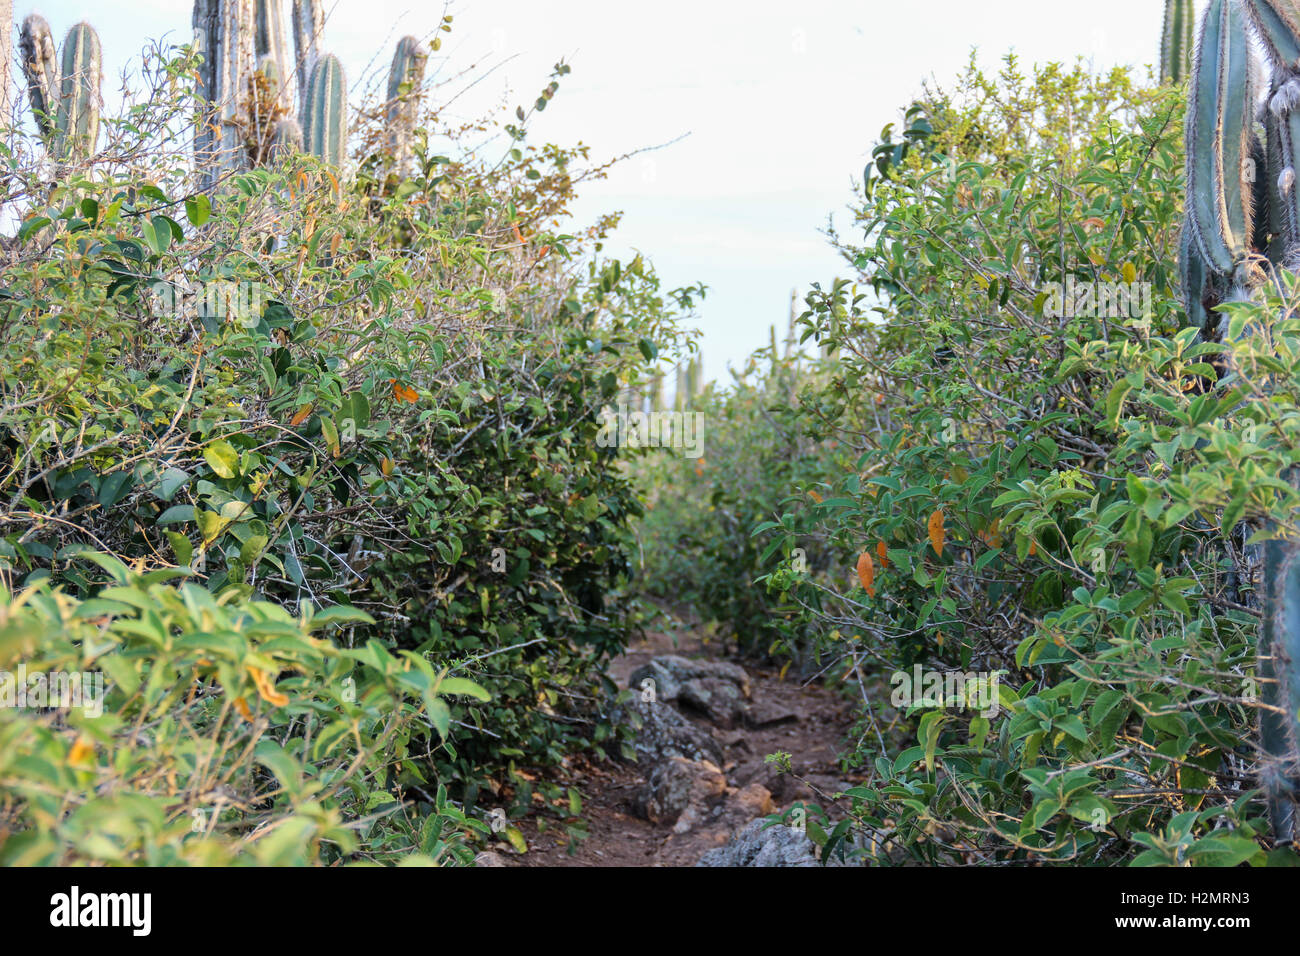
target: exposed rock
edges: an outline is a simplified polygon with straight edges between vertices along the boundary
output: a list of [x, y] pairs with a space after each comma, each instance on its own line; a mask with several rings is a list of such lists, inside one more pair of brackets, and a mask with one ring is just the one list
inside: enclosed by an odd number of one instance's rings
[[482, 867], [504, 867], [508, 865], [502, 855], [494, 851], [486, 850], [477, 854], [474, 861], [475, 866]]
[[631, 725], [635, 734], [635, 746], [638, 762], [643, 766], [654, 767], [668, 758], [679, 757], [691, 761], [708, 760], [720, 767], [724, 762], [722, 748], [707, 730], [692, 723], [661, 699], [649, 702], [634, 694], [631, 699], [618, 705], [610, 716], [616, 725]]
[[680, 696], [683, 686], [687, 681], [705, 678], [713, 678], [727, 681], [735, 685], [744, 699], [748, 699], [752, 692], [751, 681], [746, 671], [738, 665], [726, 662], [694, 661], [675, 655], [660, 655], [633, 671], [629, 678], [628, 686], [635, 691], [641, 691], [645, 680], [652, 680], [657, 699], [663, 701], [674, 701]]
[[741, 689], [736, 683], [721, 677], [700, 677], [687, 680], [681, 684], [678, 700], [681, 704], [701, 714], [720, 727], [733, 728], [743, 715], [747, 706]]
[[771, 792], [765, 787], [758, 783], [751, 783], [737, 792], [729, 801], [728, 810], [735, 809], [738, 815], [747, 822], [757, 817], [772, 814], [775, 810]]
[[774, 725], [797, 722], [799, 718], [797, 712], [782, 706], [760, 701], [747, 708], [743, 716], [746, 724], [752, 728], [759, 728]]
[[[822, 865], [817, 859], [815, 846], [804, 833], [784, 825], [767, 826], [767, 820], [757, 819], [750, 823], [726, 846], [706, 852], [696, 865], [703, 867], [813, 867]], [[845, 865], [837, 855], [825, 865], [830, 866], [861, 865], [851, 861]]]
[[725, 778], [715, 765], [706, 761], [689, 761], [676, 756], [664, 761], [653, 768], [641, 789], [633, 798], [633, 809], [636, 814], [656, 824], [676, 824], [674, 832], [685, 832], [706, 816], [712, 803], [725, 794], [726, 788]]

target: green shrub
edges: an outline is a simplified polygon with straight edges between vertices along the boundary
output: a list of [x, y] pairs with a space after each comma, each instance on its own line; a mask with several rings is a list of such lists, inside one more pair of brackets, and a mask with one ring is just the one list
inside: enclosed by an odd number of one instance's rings
[[[113, 146], [50, 183], [18, 151], [1, 200], [24, 218], [0, 277], [0, 579], [14, 594], [36, 585], [94, 601], [103, 583], [79, 554], [93, 548], [147, 575], [179, 567], [223, 605], [356, 609], [369, 622], [348, 632], [346, 650], [402, 655], [403, 666], [477, 680], [491, 698], [450, 698], [401, 731], [401, 746], [376, 785], [438, 833], [451, 796], [466, 814], [483, 813], [477, 794], [488, 785], [494, 803], [522, 802], [512, 767], [546, 765], [602, 743], [599, 663], [622, 646], [629, 521], [640, 509], [615, 450], [595, 443], [599, 407], [645, 372], [660, 347], [677, 347], [686, 297], [661, 293], [653, 268], [639, 256], [626, 265], [599, 255], [611, 218], [576, 236], [557, 232], [578, 183], [603, 171], [585, 166], [586, 150], [529, 146], [523, 123], [505, 127], [512, 146], [504, 161], [479, 156], [426, 116], [410, 177], [381, 176], [382, 156], [362, 153], [354, 179], [301, 154], [233, 177], [214, 195], [194, 194], [188, 156], [177, 151], [194, 61], [189, 51], [147, 57], [142, 75], [147, 94], [104, 122]], [[383, 754], [387, 738], [360, 734], [357, 752]], [[401, 840], [386, 837], [355, 852], [390, 856]], [[194, 685], [186, 672], [177, 678], [168, 707]], [[360, 144], [383, 142], [378, 125], [356, 131]], [[300, 721], [286, 725], [286, 740], [308, 742]]]
[[[17, 594], [0, 594], [0, 766], [0, 862], [5, 865], [138, 864], [150, 865], [323, 864], [341, 860], [456, 862], [471, 856], [461, 832], [484, 828], [437, 795], [436, 811], [421, 819], [410, 814], [392, 783], [394, 770], [413, 759], [411, 739], [430, 724], [446, 735], [450, 695], [487, 696], [478, 685], [437, 672], [418, 654], [393, 655], [376, 640], [351, 648], [317, 633], [341, 625], [351, 628], [370, 622], [366, 615], [343, 606], [294, 617], [272, 602], [244, 600], [230, 590], [219, 598], [194, 583], [169, 584], [179, 569], [134, 573], [109, 555], [84, 556], [111, 574], [111, 583], [84, 602], [40, 582]], [[84, 675], [69, 699], [53, 693], [60, 675]]]

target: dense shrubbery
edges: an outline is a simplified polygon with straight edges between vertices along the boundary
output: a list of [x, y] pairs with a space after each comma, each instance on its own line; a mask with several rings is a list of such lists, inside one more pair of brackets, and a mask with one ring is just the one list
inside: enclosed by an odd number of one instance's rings
[[[1234, 331], [1249, 323], [1270, 333], [1228, 346], [1200, 341], [1178, 302], [1176, 267], [1183, 190], [1182, 101], [1176, 90], [1142, 90], [1123, 72], [1100, 78], [1053, 66], [1022, 77], [1011, 60], [997, 79], [970, 71], [953, 94], [932, 90], [908, 112], [901, 136], [887, 128], [869, 169], [857, 215], [865, 240], [833, 237], [860, 278], [814, 289], [800, 322], [803, 337], [840, 354], [834, 367], [802, 381], [794, 404], [769, 384], [747, 418], [760, 434], [776, 427], [818, 449], [755, 535], [775, 556], [755, 570], [751, 548], [733, 566], [732, 588], [766, 584], [773, 621], [797, 644], [814, 636], [833, 673], [861, 683], [867, 699], [860, 742], [845, 758], [870, 776], [845, 798], [874, 849], [931, 863], [1045, 862], [1169, 864], [1294, 863], [1294, 853], [1271, 846], [1257, 783], [1271, 771], [1255, 747], [1259, 715], [1252, 529], [1270, 524], [1293, 534], [1297, 492], [1276, 478], [1297, 455], [1294, 321], [1280, 320], [1294, 303], [1233, 307]], [[925, 672], [980, 675], [961, 701], [912, 696], [891, 708], [891, 678], [920, 664]], [[1096, 309], [1067, 301], [1071, 284], [1108, 296], [1137, 282], [1135, 308], [1122, 298]], [[724, 492], [766, 508], [772, 489], [734, 483]], [[1000, 714], [963, 706], [993, 691]], [[1268, 377], [1270, 401], [1244, 403]]]
[[[5, 205], [24, 220], [0, 267], [0, 582], [35, 614], [11, 612], [9, 626], [43, 637], [0, 653], [0, 668], [103, 667], [109, 674], [112, 726], [71, 727], [56, 714], [0, 713], [6, 739], [40, 735], [0, 773], [0, 835], [40, 827], [50, 838], [9, 837], [0, 854], [35, 859], [219, 859], [252, 846], [261, 859], [387, 858], [414, 849], [445, 857], [444, 822], [470, 814], [519, 799], [512, 763], [545, 764], [599, 743], [599, 665], [625, 634], [626, 524], [640, 509], [613, 450], [596, 446], [597, 410], [644, 373], [659, 348], [677, 345], [677, 303], [640, 258], [625, 265], [598, 256], [607, 220], [580, 236], [554, 234], [559, 217], [585, 175], [585, 150], [529, 147], [518, 123], [500, 162], [468, 153], [430, 116], [413, 177], [376, 179], [376, 156], [359, 155], [360, 176], [345, 181], [306, 155], [233, 177], [212, 198], [194, 194], [182, 130], [193, 61], [152, 55], [142, 75], [147, 94], [108, 127], [109, 146], [82, 167], [53, 170], [18, 136], [8, 142]], [[234, 808], [190, 840], [179, 830], [218, 782]], [[355, 624], [333, 645], [307, 638], [307, 626], [340, 607]], [[89, 838], [79, 825], [127, 813], [112, 846]], [[337, 702], [346, 664], [363, 668], [350, 709]], [[447, 669], [462, 688], [482, 691], [446, 700], [432, 687]], [[103, 603], [105, 559], [87, 559], [86, 549], [113, 556], [114, 597]], [[310, 823], [312, 839], [270, 850], [269, 832], [301, 834]], [[174, 567], [193, 579], [177, 591], [160, 585]], [[65, 802], [36, 801], [45, 786], [68, 787]], [[105, 804], [95, 788], [109, 782], [120, 803]], [[348, 721], [346, 740], [323, 737]], [[384, 141], [361, 128], [358, 143]]]

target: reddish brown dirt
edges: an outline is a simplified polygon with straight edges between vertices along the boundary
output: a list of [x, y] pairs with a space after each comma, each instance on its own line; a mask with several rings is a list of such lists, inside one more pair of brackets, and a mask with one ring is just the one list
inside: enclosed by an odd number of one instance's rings
[[[576, 771], [566, 783], [579, 789], [584, 798], [583, 817], [590, 835], [570, 855], [567, 836], [560, 830], [539, 832], [536, 819], [521, 820], [519, 825], [530, 851], [518, 856], [502, 842], [493, 847], [509, 866], [692, 866], [708, 850], [726, 842], [738, 825], [736, 820], [711, 826], [702, 825], [682, 835], [634, 816], [629, 805], [643, 778], [635, 765], [612, 762]], [[854, 708], [839, 695], [818, 683], [803, 685], [788, 675], [783, 680], [778, 672], [737, 660], [750, 672], [754, 704], [790, 710], [797, 720], [753, 729], [721, 730], [693, 717], [724, 745], [724, 770], [731, 788], [763, 766], [765, 755], [781, 751], [791, 754], [796, 779], [786, 776], [771, 786], [777, 791], [773, 803], [778, 809], [796, 800], [828, 804], [813, 791], [833, 792], [860, 779], [840, 772], [835, 758], [853, 723]], [[651, 633], [610, 664], [609, 675], [623, 688], [630, 673], [654, 656], [664, 654], [722, 659], [718, 640], [707, 641], [694, 631], [681, 631], [677, 636], [662, 632]]]

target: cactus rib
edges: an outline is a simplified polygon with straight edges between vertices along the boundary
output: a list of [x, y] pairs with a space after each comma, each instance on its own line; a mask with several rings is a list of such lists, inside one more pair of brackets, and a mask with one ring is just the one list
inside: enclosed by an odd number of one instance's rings
[[344, 164], [347, 137], [346, 116], [347, 101], [346, 80], [340, 61], [334, 55], [324, 55], [317, 60], [308, 85], [306, 110], [304, 116], [304, 142], [306, 150], [335, 167], [340, 167]]
[[388, 129], [389, 150], [394, 167], [400, 172], [406, 169], [412, 154], [414, 131], [418, 121], [421, 92], [427, 60], [427, 55], [413, 36], [405, 36], [398, 42], [391, 66], [387, 94], [386, 118]]
[[1161, 83], [1181, 83], [1188, 77], [1191, 65], [1191, 53], [1194, 42], [1194, 5], [1192, 0], [1166, 0], [1161, 55]]
[[61, 69], [61, 98], [58, 111], [56, 138], [56, 153], [62, 157], [74, 155], [83, 156], [93, 152], [97, 143], [101, 102], [102, 54], [99, 38], [95, 30], [87, 23], [81, 22], [72, 27], [64, 40]]
[[1231, 276], [1247, 252], [1246, 243], [1251, 235], [1251, 203], [1242, 186], [1244, 163], [1252, 154], [1254, 94], [1252, 53], [1236, 5], [1225, 0], [1211, 0], [1202, 21], [1201, 40], [1197, 47], [1187, 110], [1187, 153], [1188, 227], [1200, 254], [1209, 268], [1225, 278]]
[[313, 70], [320, 55], [320, 46], [324, 23], [323, 9], [319, 0], [291, 0], [292, 24], [295, 53], [295, 67], [299, 97], [300, 114], [306, 117], [308, 89]]

